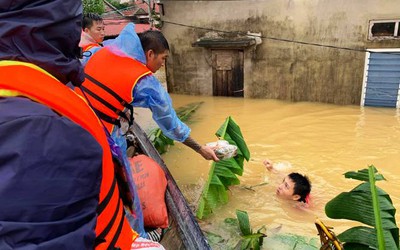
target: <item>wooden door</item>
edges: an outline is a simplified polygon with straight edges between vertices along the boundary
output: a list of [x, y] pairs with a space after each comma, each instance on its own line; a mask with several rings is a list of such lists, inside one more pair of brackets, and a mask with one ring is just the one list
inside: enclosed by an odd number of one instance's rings
[[212, 50], [213, 81], [213, 96], [229, 96], [242, 97], [244, 96], [243, 85], [244, 78], [243, 65], [243, 50]]

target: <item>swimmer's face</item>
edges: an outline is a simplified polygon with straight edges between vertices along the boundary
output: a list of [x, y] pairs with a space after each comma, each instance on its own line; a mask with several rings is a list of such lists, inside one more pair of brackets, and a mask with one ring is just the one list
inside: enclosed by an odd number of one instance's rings
[[286, 176], [278, 187], [276, 191], [277, 196], [278, 196], [284, 199], [290, 200], [294, 200], [296, 201], [300, 199], [300, 195], [294, 194], [294, 190], [295, 184], [292, 179], [288, 176]]

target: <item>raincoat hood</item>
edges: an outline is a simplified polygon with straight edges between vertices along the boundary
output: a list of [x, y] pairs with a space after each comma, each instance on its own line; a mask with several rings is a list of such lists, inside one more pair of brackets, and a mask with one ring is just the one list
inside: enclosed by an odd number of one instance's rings
[[78, 58], [78, 46], [81, 33], [82, 11], [82, 1], [50, 0], [34, 1], [28, 0], [17, 0], [13, 1], [0, 1], [0, 60], [12, 60], [32, 63], [44, 69], [64, 83], [72, 82], [75, 86], [82, 83], [84, 79], [83, 69]]
[[123, 29], [120, 33], [119, 36], [114, 39], [107, 40], [103, 42], [104, 47], [106, 47], [112, 52], [117, 55], [125, 57], [129, 57], [136, 60], [140, 61], [141, 63], [146, 64], [146, 57], [139, 38], [135, 30], [135, 25], [132, 23], [128, 23]]

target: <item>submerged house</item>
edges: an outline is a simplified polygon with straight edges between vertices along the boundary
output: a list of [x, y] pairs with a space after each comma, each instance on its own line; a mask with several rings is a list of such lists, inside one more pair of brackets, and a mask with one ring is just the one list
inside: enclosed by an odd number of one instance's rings
[[332, 1], [273, 0], [269, 1], [185, 1], [159, 0], [163, 32], [170, 44], [170, 54], [166, 67], [169, 92], [174, 93], [199, 95], [232, 96], [332, 103], [396, 107], [398, 103], [400, 76], [400, 1], [359, 0], [349, 1], [340, 0]]

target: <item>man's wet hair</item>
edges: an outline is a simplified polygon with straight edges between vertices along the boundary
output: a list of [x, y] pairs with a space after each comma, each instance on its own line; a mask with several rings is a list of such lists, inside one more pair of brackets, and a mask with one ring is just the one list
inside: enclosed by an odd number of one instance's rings
[[306, 202], [306, 198], [309, 194], [311, 191], [311, 183], [307, 176], [304, 175], [304, 176], [298, 173], [291, 173], [288, 175], [295, 185], [294, 188], [294, 195], [298, 195], [301, 197], [297, 200], [301, 202]]
[[169, 46], [168, 42], [164, 36], [160, 31], [156, 30], [148, 30], [137, 34], [138, 35], [140, 40], [144, 51], [145, 53], [150, 50], [153, 50], [155, 54], [159, 54], [164, 52], [167, 50], [169, 50]]
[[93, 26], [94, 22], [102, 22], [103, 20], [103, 18], [99, 15], [95, 13], [86, 13], [85, 15], [84, 13], [82, 24], [82, 29], [89, 28], [89, 29]]

